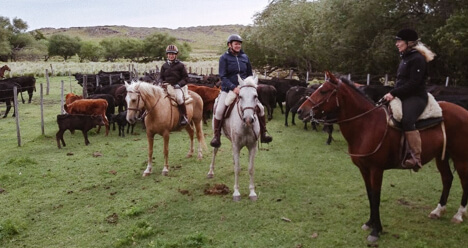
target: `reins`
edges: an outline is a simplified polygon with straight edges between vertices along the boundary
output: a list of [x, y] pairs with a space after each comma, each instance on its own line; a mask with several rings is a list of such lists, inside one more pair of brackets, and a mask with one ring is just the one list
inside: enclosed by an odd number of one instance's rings
[[[246, 108], [241, 107], [239, 103], [240, 99], [238, 95], [236, 99], [237, 110], [239, 117], [242, 121], [242, 116], [245, 110], [251, 109], [257, 117], [258, 120], [257, 110], [256, 107], [258, 106], [252, 107], [244, 107]], [[255, 132], [253, 124], [251, 128], [256, 140], [259, 138]], [[245, 87], [251, 87], [256, 89], [256, 87], [252, 85], [244, 85], [239, 88], [241, 89]]]
[[[148, 114], [150, 112], [155, 108], [161, 98], [162, 97], [159, 97], [155, 104], [149, 109], [146, 109], [141, 116], [141, 117], [136, 118], [139, 120], [143, 120]], [[134, 93], [138, 95], [137, 104], [138, 107], [139, 105], [141, 97], [141, 92], [137, 89], [134, 90], [136, 91], [128, 91], [127, 89], [127, 92]], [[141, 113], [141, 110], [137, 108], [132, 108], [128, 107], [127, 110], [131, 110], [136, 111], [137, 115], [140, 111]]]
[[[376, 104], [376, 106], [362, 113], [352, 117], [342, 120], [332, 119], [334, 120], [328, 120], [322, 119], [322, 120], [311, 118], [315, 121], [324, 124], [338, 124], [352, 121], [360, 118], [370, 113], [379, 108], [383, 107], [386, 102], [382, 97]], [[353, 157], [366, 157], [375, 154], [381, 147], [386, 136], [388, 132], [389, 123], [388, 110], [385, 108], [383, 108], [386, 113], [386, 121], [385, 130], [381, 140], [373, 151], [368, 153], [362, 154], [346, 153]], [[309, 96], [306, 100], [314, 104], [310, 110], [318, 109], [317, 108], [330, 100], [331, 96], [336, 94], [339, 86], [336, 86], [334, 90], [328, 95], [328, 97], [316, 104]], [[337, 107], [340, 107], [339, 102], [337, 97], [335, 97], [336, 101]]]

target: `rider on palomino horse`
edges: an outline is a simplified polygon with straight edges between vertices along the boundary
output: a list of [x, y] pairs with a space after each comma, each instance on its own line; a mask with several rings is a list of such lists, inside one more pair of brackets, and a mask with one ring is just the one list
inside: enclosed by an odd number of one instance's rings
[[169, 45], [166, 49], [167, 60], [161, 68], [160, 79], [162, 82], [170, 84], [175, 90], [179, 113], [180, 113], [179, 125], [184, 126], [188, 124], [187, 119], [185, 101], [185, 97], [182, 89], [187, 83], [186, 78], [189, 76], [185, 68], [185, 65], [177, 59], [178, 49], [175, 45]]

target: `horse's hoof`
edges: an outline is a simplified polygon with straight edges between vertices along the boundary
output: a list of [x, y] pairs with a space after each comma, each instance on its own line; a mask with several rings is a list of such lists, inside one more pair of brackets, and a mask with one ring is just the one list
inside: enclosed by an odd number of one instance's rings
[[258, 197], [259, 196], [254, 195], [256, 196], [249, 196], [250, 200], [253, 201], [257, 201]]
[[207, 174], [207, 177], [208, 179], [212, 179], [214, 176], [214, 174]]
[[440, 215], [434, 213], [430, 213], [428, 217], [431, 219], [439, 219], [440, 217]]
[[361, 229], [366, 231], [370, 230], [370, 226], [366, 225], [368, 224], [363, 224], [361, 228]]
[[237, 196], [233, 196], [233, 201], [237, 201], [236, 202], [241, 200], [241, 196], [239, 195]]
[[149, 176], [151, 173], [143, 173], [143, 177]]
[[463, 222], [463, 219], [460, 219], [456, 217], [453, 217], [451, 220], [452, 224], [453, 223], [459, 224]]
[[192, 154], [188, 154], [187, 153], [186, 158], [191, 158], [192, 156]]
[[378, 241], [379, 237], [370, 235], [367, 237], [367, 241], [371, 243], [374, 243]]
[[162, 175], [164, 176], [168, 176], [168, 171], [162, 171]]

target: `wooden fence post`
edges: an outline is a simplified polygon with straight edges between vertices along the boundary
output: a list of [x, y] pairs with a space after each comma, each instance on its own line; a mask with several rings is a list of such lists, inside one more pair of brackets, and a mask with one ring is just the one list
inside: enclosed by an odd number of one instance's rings
[[370, 74], [367, 74], [367, 85], [370, 85]]
[[[43, 85], [44, 84], [40, 83], [40, 103], [41, 119], [41, 127], [42, 135], [46, 134], [45, 133], [44, 124], [44, 115], [43, 100], [44, 96], [43, 98]], [[63, 112], [63, 103], [61, 106]]]
[[65, 113], [64, 108], [64, 82], [62, 79], [61, 84], [61, 114], [64, 114]]
[[83, 89], [82, 94], [84, 99], [86, 99], [88, 95], [87, 92], [88, 94], [87, 89], [87, 75], [83, 75]]
[[16, 86], [15, 85], [13, 89], [14, 103], [14, 109], [16, 124], [17, 134], [18, 146], [21, 147], [21, 138], [19, 122], [19, 116], [17, 96], [18, 91]]
[[48, 69], [45, 70], [47, 84], [46, 91], [46, 95], [49, 95], [49, 84], [50, 86], [49, 76]]
[[449, 81], [449, 77], [446, 77], [446, 80], [445, 87], [448, 87]]

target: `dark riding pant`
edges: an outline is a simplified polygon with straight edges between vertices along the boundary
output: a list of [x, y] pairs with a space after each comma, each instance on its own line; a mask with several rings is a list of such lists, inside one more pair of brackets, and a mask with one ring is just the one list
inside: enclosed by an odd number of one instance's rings
[[403, 113], [401, 122], [403, 131], [411, 131], [416, 130], [415, 124], [419, 117], [421, 115], [425, 108], [427, 104], [428, 99], [417, 96], [412, 96], [402, 100], [402, 111]]

